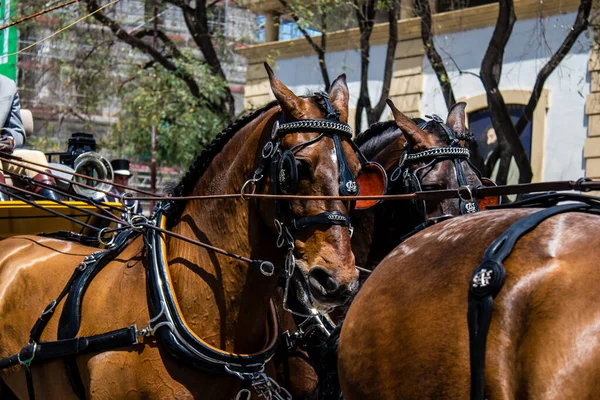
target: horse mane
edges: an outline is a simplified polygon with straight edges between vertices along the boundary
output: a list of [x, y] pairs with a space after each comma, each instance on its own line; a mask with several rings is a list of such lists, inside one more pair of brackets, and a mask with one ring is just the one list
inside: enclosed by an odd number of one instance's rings
[[[187, 172], [176, 186], [172, 188], [167, 188], [167, 193], [176, 197], [181, 197], [190, 195], [200, 177], [205, 173], [214, 157], [222, 151], [224, 147], [234, 135], [251, 121], [278, 104], [277, 100], [275, 100], [249, 114], [243, 115], [229, 125], [222, 131], [203, 149], [201, 153], [194, 158]], [[176, 202], [172, 215], [178, 215], [182, 212], [185, 202]]]
[[[188, 171], [177, 185], [172, 188], [167, 188], [166, 192], [175, 197], [182, 197], [190, 195], [197, 182], [207, 170], [214, 157], [222, 151], [224, 147], [234, 135], [251, 121], [278, 104], [278, 100], [274, 100], [262, 107], [249, 114], [243, 116], [234, 121], [216, 136], [211, 143], [206, 146], [199, 155], [195, 157]], [[176, 216], [180, 215], [184, 208], [185, 202], [181, 201], [174, 204], [171, 215]], [[313, 102], [324, 111], [326, 111], [326, 107], [319, 94], [312, 96]], [[299, 96], [305, 98], [311, 96]]]
[[367, 158], [369, 159], [376, 155], [382, 148], [390, 144], [390, 142], [396, 138], [401, 131], [393, 120], [387, 121], [374, 123], [366, 130], [356, 136], [354, 140], [356, 144]]

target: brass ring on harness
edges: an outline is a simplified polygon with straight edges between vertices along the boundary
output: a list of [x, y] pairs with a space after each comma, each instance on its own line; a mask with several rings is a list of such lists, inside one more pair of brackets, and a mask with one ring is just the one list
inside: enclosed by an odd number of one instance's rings
[[136, 204], [137, 203], [133, 202], [130, 204], [129, 204], [125, 201], [127, 197], [133, 197], [133, 195], [132, 194], [128, 192], [125, 192], [121, 194], [120, 199], [121, 204], [129, 211], [135, 210]]
[[473, 194], [470, 186], [466, 185], [458, 188], [458, 193], [459, 199], [465, 202], [474, 202]]
[[[131, 225], [132, 229], [142, 231], [140, 230], [144, 229], [145, 225], [148, 224], [148, 219], [143, 215], [135, 215], [131, 218], [130, 223], [130, 227]], [[141, 222], [136, 222], [139, 220]]]
[[[100, 230], [97, 235], [98, 242], [103, 245], [109, 247], [114, 243], [116, 234], [115, 232], [109, 232], [109, 228], [105, 227]], [[110, 236], [109, 240], [106, 240], [105, 236], [107, 233], [111, 235]]]
[[268, 261], [262, 261], [260, 264], [259, 268], [261, 272], [264, 276], [271, 276], [275, 273], [275, 268], [274, 264]]
[[[250, 199], [246, 197], [245, 198], [245, 194], [255, 194], [256, 188], [257, 187], [256, 183], [260, 181], [262, 179], [263, 175], [258, 175], [258, 177], [254, 177], [246, 181], [243, 185], [240, 192], [242, 199], [246, 200], [247, 201]], [[251, 190], [250, 192], [246, 192], [247, 185], [251, 185]]]

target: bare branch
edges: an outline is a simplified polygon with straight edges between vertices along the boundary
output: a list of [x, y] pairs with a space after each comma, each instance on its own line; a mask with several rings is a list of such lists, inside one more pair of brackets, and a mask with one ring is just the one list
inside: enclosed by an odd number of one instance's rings
[[452, 55], [447, 52], [442, 48], [442, 52], [450, 59], [461, 76], [462, 75], [471, 75], [479, 79], [481, 79], [480, 75], [473, 72], [469, 71], [462, 70], [458, 64], [452, 56]]
[[184, 11], [193, 11], [193, 10], [190, 6], [190, 1], [188, 0], [165, 0], [165, 2], [169, 3], [175, 6], [179, 7]]
[[[325, 60], [326, 44], [326, 34], [325, 29], [322, 29], [321, 36], [321, 47], [317, 44], [299, 22], [299, 18], [296, 13], [286, 0], [279, 0], [282, 5], [288, 12], [295, 22], [298, 28], [302, 33], [317, 55], [322, 76], [325, 86], [325, 90], [328, 91], [330, 86], [330, 80]], [[326, 26], [325, 17], [324, 15], [322, 18], [322, 26]]]
[[487, 99], [493, 127], [496, 132], [500, 149], [500, 163], [497, 178], [499, 184], [506, 184], [511, 159], [513, 156], [519, 169], [519, 183], [530, 182], [532, 178], [532, 170], [526, 153], [513, 124], [506, 105], [498, 87], [500, 79], [505, 48], [510, 37], [516, 18], [513, 0], [500, 0], [497, 22], [481, 66], [480, 74], [483, 85], [486, 91]]
[[370, 59], [370, 37], [373, 29], [375, 13], [375, 0], [363, 0], [361, 5], [358, 0], [354, 0], [356, 8], [355, 11], [358, 23], [360, 34], [361, 66], [360, 77], [360, 88], [361, 88], [357, 104], [355, 120], [355, 125], [356, 129], [361, 129], [362, 123], [362, 115], [364, 110], [367, 110], [367, 116], [369, 119], [370, 110], [372, 109], [368, 86], [368, 74]]
[[592, 5], [592, 0], [582, 0], [580, 4], [574, 25], [559, 48], [539, 72], [529, 100], [527, 104], [524, 108], [523, 114], [518, 121], [515, 127], [517, 133], [521, 135], [532, 118], [534, 112], [540, 98], [546, 80], [569, 52], [581, 33], [585, 32], [589, 25], [589, 18]]
[[433, 41], [432, 24], [431, 11], [429, 3], [429, 0], [415, 0], [415, 6], [414, 8], [417, 15], [421, 20], [421, 35], [428, 59], [435, 73], [441, 88], [446, 105], [448, 109], [456, 102], [451, 83], [442, 59], [436, 49]]
[[389, 33], [387, 47], [384, 70], [384, 74], [382, 91], [379, 100], [373, 109], [367, 111], [370, 124], [378, 121], [386, 106], [386, 101], [389, 96], [390, 88], [393, 74], [395, 58], [396, 48], [398, 41], [398, 19], [400, 15], [400, 4], [399, 0], [392, 0], [388, 11]]
[[[204, 57], [205, 61], [212, 73], [219, 77], [225, 82], [228, 82], [215, 48], [212, 41], [212, 37], [209, 30], [206, 6], [206, 0], [197, 0], [195, 9], [188, 8], [183, 10], [184, 20], [188, 29], [190, 32], [194, 41], [201, 51]], [[235, 111], [233, 95], [228, 85], [225, 88], [225, 96], [223, 105], [230, 116], [234, 115]]]
[[[165, 32], [161, 30], [157, 30], [157, 36], [165, 45], [172, 53], [173, 57], [178, 58], [184, 58], [182, 54], [173, 41], [169, 38]], [[134, 36], [141, 39], [147, 36], [153, 36], [154, 32], [154, 28], [146, 28], [135, 32]]]
[[[161, 53], [142, 40], [130, 34], [124, 29], [117, 22], [101, 12], [98, 12], [93, 15], [98, 21], [109, 28], [119, 39], [133, 47], [145, 53], [154, 59], [166, 69], [175, 73], [175, 75], [184, 81], [188, 87], [192, 95], [197, 98], [201, 97], [200, 89], [194, 77], [182, 69], [177, 67], [175, 64]], [[87, 4], [88, 11], [93, 12], [97, 10], [99, 6], [96, 0], [84, 0]]]

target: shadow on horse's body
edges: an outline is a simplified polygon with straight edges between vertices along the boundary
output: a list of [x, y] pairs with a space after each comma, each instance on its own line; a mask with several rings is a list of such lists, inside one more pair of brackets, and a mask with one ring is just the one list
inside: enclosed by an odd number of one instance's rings
[[[273, 329], [266, 323], [270, 302], [275, 293], [277, 277], [266, 277], [257, 270], [240, 261], [222, 256], [170, 237], [167, 243], [167, 258], [174, 291], [182, 315], [191, 331], [210, 345], [228, 352], [252, 353], [264, 348]], [[232, 375], [209, 373], [190, 368], [175, 359], [152, 337], [144, 337], [142, 344], [76, 357], [87, 397], [96, 398], [233, 398], [240, 388], [240, 380]], [[0, 243], [0, 358], [16, 354], [28, 341], [29, 331], [45, 306], [56, 297], [82, 259], [97, 249], [74, 243], [39, 237], [14, 237]], [[274, 123], [283, 115], [286, 121], [325, 117], [321, 98], [299, 98], [273, 76], [272, 70], [268, 69], [271, 86], [280, 106], [272, 104], [233, 124], [219, 136], [195, 162], [176, 190], [179, 195], [207, 195], [239, 192], [245, 180], [252, 176], [265, 145], [270, 140]], [[189, 201], [169, 220], [172, 231], [254, 259], [265, 259], [281, 266], [284, 254], [276, 247], [277, 232], [272, 224], [275, 212], [271, 201], [246, 201], [238, 199]], [[118, 257], [103, 268], [92, 281], [83, 299], [81, 325], [78, 336], [94, 335], [136, 324], [139, 329], [147, 326], [149, 318], [146, 287], [146, 251], [139, 237], [128, 245]], [[302, 229], [294, 234], [296, 269], [313, 278], [307, 281], [315, 306], [328, 307], [343, 304], [355, 288], [357, 276], [348, 227], [337, 224]], [[300, 144], [295, 153], [296, 161], [303, 163], [297, 193], [303, 195], [338, 195], [340, 183], [337, 164], [331, 155], [335, 152], [333, 136], [318, 137], [318, 133], [304, 132], [280, 136], [279, 145], [284, 150]], [[62, 360], [36, 364], [34, 359], [32, 370], [36, 392], [48, 398], [74, 398]], [[347, 215], [347, 201], [289, 201], [289, 207], [294, 218], [310, 217], [326, 211]], [[348, 95], [345, 77], [341, 76], [332, 85], [328, 96], [343, 122], [347, 121]], [[27, 395], [23, 368], [16, 366], [2, 372], [0, 377], [21, 399]], [[338, 157], [345, 157], [349, 171], [355, 176], [359, 175], [360, 163], [347, 139], [340, 139]], [[42, 336], [42, 340], [56, 340], [61, 303]]]
[[[382, 261], [358, 293], [349, 310], [339, 339], [339, 372], [345, 399], [468, 399], [470, 386], [469, 341], [467, 318], [467, 296], [472, 274], [481, 261], [485, 249], [512, 224], [535, 210], [517, 209], [491, 211], [460, 217], [438, 224], [409, 238]], [[600, 309], [596, 294], [600, 285], [600, 236], [594, 234], [600, 226], [600, 217], [582, 213], [566, 213], [546, 220], [519, 240], [504, 263], [507, 273], [505, 285], [496, 298], [487, 346], [485, 393], [488, 399], [532, 398], [537, 399], [578, 399], [597, 398], [600, 391], [600, 350], [598, 346]]]

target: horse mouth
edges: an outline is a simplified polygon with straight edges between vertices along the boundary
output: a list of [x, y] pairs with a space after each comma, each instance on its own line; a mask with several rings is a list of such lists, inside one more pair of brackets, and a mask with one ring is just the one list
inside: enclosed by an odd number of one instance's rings
[[296, 300], [301, 304], [301, 307], [307, 310], [312, 308], [320, 313], [326, 313], [337, 307], [347, 304], [359, 283], [353, 281], [351, 285], [337, 285], [335, 288], [333, 285], [325, 286], [320, 283], [318, 279], [313, 276], [303, 268], [302, 262], [297, 261], [295, 271], [293, 278], [292, 291], [295, 295]]

